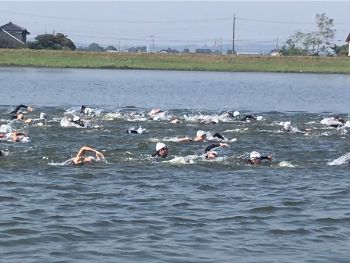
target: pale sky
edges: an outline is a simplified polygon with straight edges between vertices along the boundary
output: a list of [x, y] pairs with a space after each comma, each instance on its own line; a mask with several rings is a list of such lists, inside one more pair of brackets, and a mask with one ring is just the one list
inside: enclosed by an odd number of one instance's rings
[[222, 41], [223, 44], [230, 44], [232, 37], [233, 14], [236, 16], [236, 28], [235, 33], [236, 45], [251, 43], [279, 42], [280, 45], [296, 31], [309, 32], [316, 30], [315, 17], [317, 13], [324, 13], [335, 21], [336, 37], [336, 44], [343, 45], [345, 39], [350, 32], [350, 1], [224, 1], [93, 1], [0, 1], [0, 25], [6, 24], [10, 21], [27, 29], [30, 33], [29, 40], [33, 39], [38, 34], [58, 32], [66, 34], [77, 45], [95, 42], [103, 46], [110, 45], [119, 46], [137, 44], [151, 45], [154, 36], [155, 45], [202, 44], [212, 46]]

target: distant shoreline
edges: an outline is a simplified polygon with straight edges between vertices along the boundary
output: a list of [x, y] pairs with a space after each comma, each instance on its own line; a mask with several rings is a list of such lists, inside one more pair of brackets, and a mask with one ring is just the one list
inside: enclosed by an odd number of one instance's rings
[[103, 69], [124, 69], [147, 70], [164, 70], [197, 71], [232, 72], [265, 72], [288, 73], [309, 73], [350, 74], [350, 57], [283, 57], [241, 55], [191, 54], [157, 54], [150, 53], [146, 54], [128, 53], [91, 52], [73, 51], [36, 50], [24, 49], [0, 49], [0, 67], [32, 67], [55, 68], [80, 68]]

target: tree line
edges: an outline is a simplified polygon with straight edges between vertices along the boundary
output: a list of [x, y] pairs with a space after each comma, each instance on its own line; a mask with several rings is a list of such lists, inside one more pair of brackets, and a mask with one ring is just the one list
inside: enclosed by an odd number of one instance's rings
[[[289, 37], [281, 49], [275, 50], [286, 56], [308, 56], [329, 55], [327, 56], [336, 55], [348, 55], [348, 45], [337, 45], [332, 42], [334, 39], [336, 30], [334, 28], [334, 20], [327, 17], [325, 13], [320, 14], [316, 14], [315, 19], [317, 30], [312, 32], [304, 32], [298, 31]], [[61, 33], [49, 34], [38, 35], [33, 42], [28, 42], [28, 47], [32, 49], [70, 50], [93, 51], [118, 51], [114, 46], [109, 46], [105, 48], [96, 43], [92, 43], [87, 47], [83, 48], [81, 47], [77, 49], [74, 43], [65, 35]]]

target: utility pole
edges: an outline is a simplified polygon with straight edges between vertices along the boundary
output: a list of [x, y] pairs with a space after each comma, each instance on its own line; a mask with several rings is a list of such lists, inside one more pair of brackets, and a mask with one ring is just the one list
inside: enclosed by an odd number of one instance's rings
[[222, 38], [220, 38], [220, 54], [222, 54]]
[[152, 53], [155, 53], [155, 48], [154, 44], [155, 40], [154, 38], [154, 34], [150, 36], [152, 39]]
[[236, 18], [234, 13], [233, 22], [233, 30], [232, 34], [233, 32], [232, 37], [232, 54], [236, 54], [235, 47], [235, 24]]

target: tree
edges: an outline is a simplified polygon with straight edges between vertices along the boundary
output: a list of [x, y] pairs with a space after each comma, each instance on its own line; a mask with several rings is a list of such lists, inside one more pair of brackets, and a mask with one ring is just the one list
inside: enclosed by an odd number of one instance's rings
[[104, 48], [99, 45], [100, 44], [95, 43], [91, 43], [87, 48], [88, 51], [92, 51], [97, 52], [104, 51]]
[[36, 41], [28, 43], [29, 48], [34, 49], [47, 49], [60, 50], [64, 49], [75, 50], [76, 48], [74, 43], [65, 35], [61, 33], [57, 33], [56, 35], [54, 34], [48, 34], [38, 35], [35, 39]]
[[317, 51], [323, 51], [328, 53], [330, 49], [331, 45], [331, 41], [332, 41], [335, 35], [336, 30], [334, 29], [333, 28], [334, 24], [334, 20], [327, 17], [325, 13], [321, 13], [323, 14], [316, 14], [316, 16], [315, 17], [318, 29], [317, 34], [318, 41], [317, 46]]
[[285, 56], [291, 55], [289, 56], [297, 55], [301, 55], [303, 54], [303, 50], [297, 47], [297, 43], [298, 43], [295, 39], [291, 38], [289, 38], [286, 42], [286, 44], [282, 47], [280, 51], [282, 55], [287, 55]]
[[330, 48], [333, 50], [334, 54], [335, 54], [339, 56], [348, 56], [349, 49], [349, 45], [347, 44], [340, 46], [339, 46], [335, 44], [335, 45]]
[[117, 51], [117, 48], [112, 45], [108, 46], [106, 48], [107, 51]]
[[287, 55], [318, 55], [321, 53], [328, 55], [332, 53], [331, 43], [335, 35], [335, 29], [333, 29], [334, 24], [334, 20], [327, 17], [325, 13], [321, 14], [316, 14], [315, 19], [317, 27], [317, 31], [305, 33], [301, 32], [297, 32], [287, 40], [285, 45], [282, 48], [282, 54]]
[[68, 38], [64, 34], [60, 33], [57, 33], [56, 36], [57, 42], [60, 43], [63, 48], [64, 49], [68, 49], [66, 48], [73, 50], [77, 49], [76, 48], [75, 44]]

